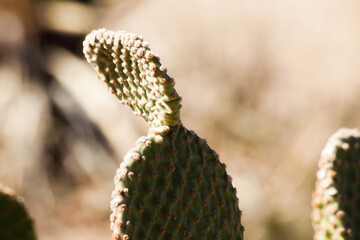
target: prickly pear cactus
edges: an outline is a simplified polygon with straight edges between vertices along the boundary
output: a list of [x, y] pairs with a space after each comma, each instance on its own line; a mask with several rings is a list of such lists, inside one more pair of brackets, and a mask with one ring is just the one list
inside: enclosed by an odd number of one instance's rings
[[35, 240], [36, 236], [33, 227], [32, 221], [27, 212], [20, 198], [14, 195], [13, 191], [8, 188], [4, 187], [0, 183], [0, 240], [14, 240], [18, 239], [25, 240]]
[[174, 80], [167, 75], [165, 66], [161, 65], [159, 57], [152, 52], [141, 36], [123, 31], [115, 32], [100, 29], [89, 34], [84, 42], [84, 53], [88, 61], [98, 73], [98, 77], [108, 85], [109, 91], [117, 96], [123, 104], [129, 105], [136, 115], [142, 116], [151, 126], [148, 135], [138, 139], [134, 148], [127, 153], [115, 176], [115, 189], [112, 194], [111, 209], [111, 227], [114, 239], [132, 240], [153, 239], [175, 239], [243, 240], [243, 229], [241, 223], [241, 212], [238, 207], [238, 201], [235, 190], [231, 182], [231, 178], [227, 175], [224, 164], [220, 162], [218, 155], [208, 146], [205, 140], [197, 136], [194, 132], [187, 129], [181, 124], [180, 117], [181, 99], [174, 88]]
[[314, 240], [353, 240], [360, 239], [360, 132], [356, 129], [340, 129], [331, 137], [322, 152], [319, 164], [319, 168], [317, 175], [316, 189], [313, 194], [312, 203], [312, 223], [315, 231]]

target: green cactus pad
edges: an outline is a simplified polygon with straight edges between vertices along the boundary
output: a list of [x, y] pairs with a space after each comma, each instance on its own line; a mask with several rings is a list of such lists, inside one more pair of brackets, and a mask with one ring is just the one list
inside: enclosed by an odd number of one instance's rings
[[134, 240], [143, 239], [170, 239], [174, 240], [178, 239], [239, 240], [243, 240], [243, 227], [241, 223], [241, 212], [238, 207], [238, 202], [235, 190], [231, 183], [231, 178], [227, 175], [224, 164], [220, 162], [218, 156], [207, 144], [205, 140], [200, 138], [193, 132], [180, 125], [174, 127], [166, 128], [155, 131], [151, 130], [147, 137], [141, 137], [137, 142], [135, 148], [129, 151], [117, 172], [115, 179], [115, 189], [112, 195], [111, 207], [112, 211], [111, 220], [114, 239]]
[[160, 64], [159, 57], [154, 54], [150, 49], [148, 43], [144, 41], [142, 37], [135, 34], [122, 31], [115, 32], [102, 29], [91, 32], [84, 41], [84, 53], [88, 61], [96, 70], [100, 79], [107, 83], [109, 91], [116, 95], [122, 103], [130, 106], [136, 115], [142, 116], [150, 125], [157, 126], [177, 126], [180, 122], [180, 117], [181, 99], [173, 87], [175, 81], [166, 74], [166, 67]]
[[114, 240], [180, 240], [184, 239], [225, 240], [243, 240], [243, 228], [235, 190], [225, 169], [225, 165], [220, 162], [218, 156], [207, 144], [205, 140], [201, 139], [192, 131], [187, 130], [180, 122], [180, 98], [174, 88], [174, 81], [166, 73], [166, 68], [160, 64], [159, 59], [149, 50], [148, 45], [137, 35], [121, 31], [115, 32], [100, 29], [89, 34], [84, 41], [84, 53], [90, 64], [96, 69], [100, 78], [108, 84], [109, 90], [113, 93], [124, 103], [130, 106], [137, 115], [141, 115], [151, 126], [148, 136], [139, 138], [135, 147], [127, 153], [116, 174], [115, 181], [115, 189], [112, 194], [111, 209], [111, 226]]
[[11, 190], [0, 185], [0, 240], [14, 240], [18, 239], [25, 240], [35, 240], [36, 236], [33, 228], [33, 224], [31, 219], [28, 214], [23, 204], [21, 199], [13, 194], [12, 190]]
[[312, 223], [315, 231], [314, 240], [355, 240], [360, 239], [360, 132], [356, 129], [339, 129], [329, 140], [322, 152], [319, 164], [319, 169], [317, 173], [316, 189], [313, 194], [312, 201]]

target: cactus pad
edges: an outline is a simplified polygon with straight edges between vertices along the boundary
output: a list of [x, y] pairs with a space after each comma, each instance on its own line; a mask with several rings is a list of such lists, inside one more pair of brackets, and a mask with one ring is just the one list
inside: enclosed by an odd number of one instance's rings
[[0, 240], [14, 240], [18, 239], [25, 240], [35, 240], [36, 236], [33, 228], [33, 224], [23, 204], [21, 199], [13, 194], [12, 190], [11, 190], [0, 185]]
[[224, 164], [220, 163], [218, 156], [207, 144], [205, 140], [201, 139], [193, 132], [180, 125], [159, 133], [151, 133], [147, 136], [139, 139], [134, 149], [129, 152], [117, 172], [115, 179], [116, 188], [113, 193], [111, 207], [113, 213], [111, 217], [115, 240], [120, 236], [124, 239], [209, 239], [243, 239], [243, 230], [241, 224], [241, 213], [239, 209], [235, 191], [231, 183], [231, 178], [227, 175]]
[[150, 50], [149, 45], [141, 36], [123, 31], [114, 32], [101, 29], [92, 32], [87, 36], [84, 42], [84, 53], [88, 61], [96, 70], [100, 79], [107, 83], [109, 91], [117, 96], [123, 104], [129, 105], [136, 115], [142, 116], [150, 125], [157, 126], [167, 125], [168, 126], [177, 126], [180, 122], [180, 116], [181, 100], [174, 88], [174, 80], [166, 74], [167, 69], [159, 61], [160, 59]]
[[115, 180], [115, 189], [112, 194], [111, 209], [111, 226], [114, 240], [181, 240], [185, 239], [226, 240], [243, 240], [243, 228], [235, 190], [227, 173], [224, 164], [220, 162], [218, 155], [208, 146], [205, 140], [200, 138], [192, 131], [187, 130], [181, 123], [179, 114], [180, 108], [180, 98], [174, 88], [174, 81], [166, 73], [166, 68], [160, 64], [159, 59], [149, 48], [148, 44], [137, 35], [123, 31], [115, 32], [100, 29], [89, 34], [84, 42], [84, 53], [88, 61], [98, 73], [100, 79], [106, 82], [110, 91], [116, 95], [122, 103], [129, 105], [137, 115], [141, 115], [151, 126], [148, 135], [138, 139], [134, 148], [128, 152], [116, 173]]
[[312, 205], [312, 223], [315, 231], [314, 240], [351, 240], [360, 239], [360, 145], [360, 132], [356, 129], [339, 129], [329, 140], [322, 152], [319, 164], [319, 169], [317, 173], [316, 189], [313, 194]]

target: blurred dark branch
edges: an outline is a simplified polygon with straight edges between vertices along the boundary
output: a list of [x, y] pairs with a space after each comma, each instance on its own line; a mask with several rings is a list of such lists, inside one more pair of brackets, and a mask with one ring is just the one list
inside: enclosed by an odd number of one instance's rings
[[[47, 119], [44, 136], [41, 157], [41, 164], [47, 174], [48, 178], [57, 180], [56, 185], [64, 182], [72, 187], [78, 177], [65, 166], [64, 161], [71, 153], [72, 143], [76, 140], [82, 142], [90, 149], [102, 149], [107, 155], [112, 156], [113, 152], [108, 141], [96, 124], [90, 120], [81, 107], [66, 89], [62, 87], [58, 80], [49, 72], [45, 63], [44, 50], [48, 45], [55, 45], [66, 49], [79, 57], [82, 57], [82, 43], [84, 36], [83, 32], [69, 34], [65, 32], [53, 31], [48, 29], [44, 29], [38, 20], [36, 8], [38, 1], [17, 0], [12, 2], [8, 0], [0, 4], [3, 5], [2, 11], [7, 12], [9, 17], [7, 21], [17, 27], [15, 37], [10, 37], [0, 42], [0, 55], [5, 56], [9, 54], [18, 61], [21, 69], [23, 82], [27, 84], [35, 84], [44, 92], [47, 97]], [[56, 99], [54, 91], [58, 92], [64, 97], [71, 107], [64, 107], [60, 100]], [[87, 4], [91, 1], [79, 1]], [[60, 179], [65, 180], [61, 183]], [[106, 160], [98, 159], [99, 161]], [[13, 39], [17, 41], [10, 41]]]

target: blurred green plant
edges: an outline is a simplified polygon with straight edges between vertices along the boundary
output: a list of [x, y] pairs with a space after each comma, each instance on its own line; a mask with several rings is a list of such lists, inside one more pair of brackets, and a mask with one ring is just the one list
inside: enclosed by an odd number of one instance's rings
[[28, 214], [22, 199], [14, 194], [13, 190], [3, 186], [0, 183], [0, 240], [14, 240], [18, 239], [27, 240], [36, 240], [36, 235], [33, 226], [32, 220]]

